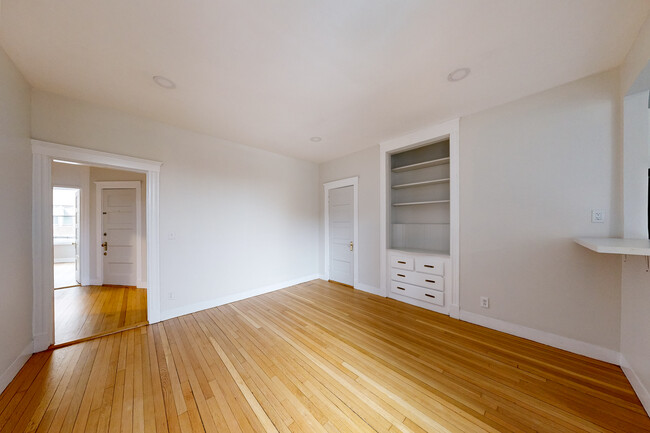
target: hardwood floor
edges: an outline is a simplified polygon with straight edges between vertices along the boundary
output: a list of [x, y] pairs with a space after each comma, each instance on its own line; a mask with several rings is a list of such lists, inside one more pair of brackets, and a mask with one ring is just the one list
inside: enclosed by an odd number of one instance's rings
[[147, 317], [146, 304], [146, 289], [137, 289], [132, 287], [118, 286], [111, 287], [105, 286], [78, 286], [54, 291], [55, 309], [55, 345], [57, 345], [98, 335], [102, 335], [146, 323]]
[[308, 283], [141, 328], [34, 355], [0, 397], [0, 427], [1, 431], [73, 432], [217, 432], [472, 432], [476, 431], [617, 432], [650, 431], [650, 421], [619, 367], [449, 318], [402, 303], [318, 280]]

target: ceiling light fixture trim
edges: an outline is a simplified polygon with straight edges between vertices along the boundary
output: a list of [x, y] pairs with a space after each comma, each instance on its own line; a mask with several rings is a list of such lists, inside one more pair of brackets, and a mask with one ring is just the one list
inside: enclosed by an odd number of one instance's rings
[[322, 138], [317, 136], [315, 136], [310, 138], [311, 141], [316, 143], [317, 142], [323, 141], [322, 140]]
[[155, 75], [157, 76], [153, 76], [153, 81], [158, 85], [163, 88], [171, 90], [176, 88], [176, 84], [171, 80], [163, 76]]
[[455, 82], [460, 81], [464, 79], [470, 74], [471, 70], [470, 68], [464, 67], [455, 70], [448, 75], [447, 79], [451, 82]]

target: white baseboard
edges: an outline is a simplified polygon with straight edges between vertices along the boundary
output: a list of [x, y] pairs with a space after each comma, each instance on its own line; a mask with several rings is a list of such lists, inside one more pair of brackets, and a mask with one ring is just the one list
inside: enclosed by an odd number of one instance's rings
[[380, 296], [384, 296], [383, 292], [382, 294], [380, 290], [381, 289], [362, 283], [357, 283], [354, 288], [365, 292]]
[[0, 376], [0, 393], [2, 393], [9, 384], [15, 377], [23, 366], [31, 356], [33, 352], [34, 343], [30, 341], [20, 354], [14, 361]]
[[589, 343], [550, 333], [516, 324], [470, 312], [460, 310], [460, 320], [472, 323], [544, 344], [578, 354], [613, 364], [618, 365], [620, 361], [619, 352]]
[[147, 282], [146, 280], [142, 280], [137, 282], [137, 288], [142, 288], [146, 289], [147, 287]]
[[620, 365], [622, 369], [633, 388], [638, 397], [649, 416], [650, 416], [650, 393], [624, 356], [623, 354], [620, 354]]
[[89, 285], [100, 286], [103, 284], [103, 281], [99, 279], [89, 279]]
[[451, 304], [449, 308], [449, 316], [452, 318], [456, 319], [460, 319], [460, 309], [459, 305]]
[[260, 295], [320, 278], [318, 274], [310, 275], [254, 289], [201, 302], [161, 312], [161, 320], [166, 320], [204, 310], [237, 301]]
[[33, 352], [35, 353], [43, 351], [47, 349], [52, 343], [50, 334], [42, 333], [44, 334], [33, 335]]

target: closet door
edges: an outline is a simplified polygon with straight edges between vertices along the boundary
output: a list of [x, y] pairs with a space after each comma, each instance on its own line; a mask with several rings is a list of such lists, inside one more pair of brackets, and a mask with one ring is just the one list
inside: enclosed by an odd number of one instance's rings
[[353, 254], [354, 225], [353, 221], [354, 215], [354, 186], [347, 186], [340, 188], [329, 190], [329, 231], [330, 237], [329, 241], [330, 249], [330, 280], [352, 286], [354, 282], [354, 252]]

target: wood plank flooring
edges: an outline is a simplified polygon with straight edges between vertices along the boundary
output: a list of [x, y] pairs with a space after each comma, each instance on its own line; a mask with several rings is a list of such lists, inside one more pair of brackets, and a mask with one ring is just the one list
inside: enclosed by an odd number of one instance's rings
[[146, 299], [146, 289], [140, 289], [124, 286], [77, 286], [54, 291], [55, 311], [55, 345], [78, 340], [98, 335], [102, 335], [143, 324], [147, 322]]
[[459, 321], [402, 303], [319, 280], [152, 325], [34, 355], [0, 397], [0, 431], [5, 432], [325, 432], [472, 432], [476, 431], [553, 432], [650, 432], [650, 421], [619, 367]]

